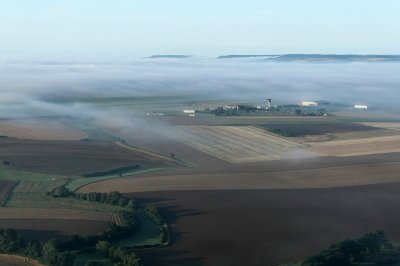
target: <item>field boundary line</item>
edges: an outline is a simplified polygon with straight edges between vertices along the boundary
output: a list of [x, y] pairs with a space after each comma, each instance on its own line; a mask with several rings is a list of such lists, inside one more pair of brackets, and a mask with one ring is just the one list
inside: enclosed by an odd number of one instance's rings
[[115, 144], [119, 146], [127, 149], [132, 150], [146, 154], [152, 156], [156, 158], [162, 159], [170, 161], [175, 162], [181, 165], [186, 166], [184, 163], [176, 159], [171, 158], [168, 156], [150, 151], [147, 151], [127, 144], [120, 141], [116, 141]]
[[7, 203], [10, 198], [13, 191], [17, 186], [20, 182], [19, 180], [15, 182], [14, 182], [8, 190], [6, 196], [2, 199], [4, 200], [0, 203], [0, 207], [4, 207]]

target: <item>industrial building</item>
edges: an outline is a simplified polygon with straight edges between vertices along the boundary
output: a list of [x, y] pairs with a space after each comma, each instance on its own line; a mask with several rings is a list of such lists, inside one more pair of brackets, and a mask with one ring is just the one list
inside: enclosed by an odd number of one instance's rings
[[354, 105], [354, 109], [359, 110], [367, 110], [368, 108], [368, 106], [366, 105]]
[[301, 103], [302, 106], [310, 107], [314, 107], [318, 106], [318, 102], [314, 101], [302, 101], [302, 105]]

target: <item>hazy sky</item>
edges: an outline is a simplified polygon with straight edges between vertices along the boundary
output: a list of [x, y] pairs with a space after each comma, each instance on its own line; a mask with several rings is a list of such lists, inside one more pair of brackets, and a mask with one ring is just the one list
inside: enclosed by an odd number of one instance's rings
[[209, 56], [224, 54], [259, 53], [267, 54], [276, 53], [365, 53], [400, 54], [400, 0], [336, 0], [332, 1], [306, 0], [153, 0], [0, 0], [0, 56], [117, 56], [121, 55], [134, 56], [145, 56], [153, 54], [191, 54]]

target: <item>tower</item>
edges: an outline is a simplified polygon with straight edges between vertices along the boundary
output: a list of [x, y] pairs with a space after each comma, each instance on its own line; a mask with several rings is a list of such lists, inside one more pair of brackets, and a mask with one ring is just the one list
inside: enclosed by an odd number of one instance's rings
[[270, 109], [272, 105], [272, 100], [271, 99], [267, 99], [267, 109]]

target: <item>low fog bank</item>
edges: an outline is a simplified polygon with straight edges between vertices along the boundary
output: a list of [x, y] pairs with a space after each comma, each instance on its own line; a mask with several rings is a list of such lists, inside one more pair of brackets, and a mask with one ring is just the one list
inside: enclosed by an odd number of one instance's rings
[[[252, 59], [222, 60], [200, 58], [170, 59], [144, 59], [124, 61], [8, 61], [0, 62], [0, 106], [1, 116], [17, 116], [25, 113], [38, 112], [71, 115], [82, 112], [81, 108], [89, 108], [75, 102], [82, 98], [105, 97], [183, 96], [191, 96], [203, 100], [219, 100], [252, 101], [256, 104], [263, 103], [265, 98], [272, 98], [275, 104], [297, 103], [303, 100], [325, 100], [350, 104], [367, 104], [371, 106], [398, 110], [398, 100], [400, 96], [400, 63], [278, 63]], [[98, 110], [89, 109], [84, 112], [92, 114]]]

